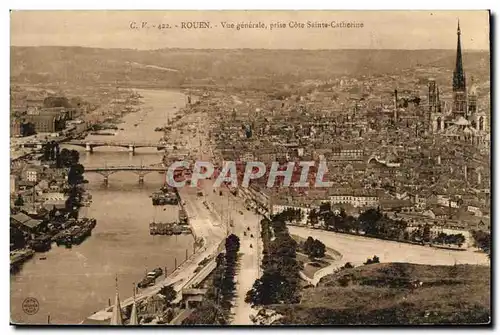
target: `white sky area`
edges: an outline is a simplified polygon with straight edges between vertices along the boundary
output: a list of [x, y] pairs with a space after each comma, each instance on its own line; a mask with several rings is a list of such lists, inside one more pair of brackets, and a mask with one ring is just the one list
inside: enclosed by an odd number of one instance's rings
[[[221, 49], [226, 48], [303, 49], [456, 49], [456, 39], [457, 20], [460, 20], [462, 35], [462, 47], [466, 50], [489, 50], [489, 11], [309, 11], [118, 11], [12, 11], [11, 16], [11, 46], [82, 46], [86, 47], [148, 49], [173, 48]], [[235, 23], [260, 21], [269, 25], [274, 22], [282, 22], [288, 25], [290, 21], [306, 22], [310, 21], [323, 22], [340, 21], [363, 23], [364, 28], [324, 28], [296, 29], [290, 28], [274, 30], [247, 29], [239, 30], [222, 28], [221, 23], [225, 21]], [[213, 29], [172, 29], [160, 31], [156, 29], [129, 29], [132, 21], [139, 23], [181, 25], [181, 21], [209, 21]]]

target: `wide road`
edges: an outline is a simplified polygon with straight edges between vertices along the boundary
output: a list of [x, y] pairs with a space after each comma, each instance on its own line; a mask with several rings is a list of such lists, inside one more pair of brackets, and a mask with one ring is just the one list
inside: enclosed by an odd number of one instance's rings
[[[194, 206], [205, 209], [204, 201], [217, 216], [211, 218], [211, 222], [222, 222], [222, 228], [228, 234], [236, 234], [240, 239], [239, 266], [235, 277], [236, 285], [236, 292], [232, 310], [232, 324], [239, 325], [251, 325], [250, 315], [257, 313], [245, 301], [246, 294], [252, 287], [255, 280], [259, 278], [262, 247], [260, 237], [260, 224], [261, 217], [252, 211], [248, 211], [245, 206], [244, 198], [232, 195], [226, 187], [214, 188], [213, 184], [215, 180], [201, 180], [198, 184], [204, 195], [198, 198], [198, 202]], [[210, 146], [208, 138], [209, 129], [206, 123], [208, 116], [203, 114], [194, 114], [187, 117], [188, 124], [193, 125], [196, 131], [184, 132], [184, 139], [190, 152], [194, 153], [195, 158], [202, 161], [213, 161], [213, 150]], [[207, 236], [221, 236], [209, 226], [204, 233]], [[180, 192], [184, 198], [183, 192], [189, 192], [185, 190]], [[183, 189], [192, 189], [190, 186]]]
[[234, 215], [234, 232], [240, 239], [240, 252], [239, 265], [236, 277], [236, 295], [233, 304], [232, 312], [233, 316], [232, 325], [253, 325], [249, 315], [256, 314], [257, 311], [251, 308], [249, 304], [244, 301], [247, 293], [252, 287], [254, 283], [260, 276], [260, 268], [262, 247], [260, 240], [260, 219], [253, 211], [249, 211], [244, 208], [244, 199], [235, 196], [232, 207]]
[[420, 264], [437, 265], [472, 264], [488, 265], [489, 261], [486, 254], [467, 250], [465, 251], [457, 251], [433, 248], [426, 246], [422, 246], [351, 235], [337, 233], [294, 226], [288, 226], [290, 233], [305, 238], [309, 236], [322, 241], [326, 246], [335, 250], [342, 254], [342, 265], [349, 262], [355, 265], [360, 265], [368, 259], [376, 255], [379, 257], [381, 262], [404, 262]]

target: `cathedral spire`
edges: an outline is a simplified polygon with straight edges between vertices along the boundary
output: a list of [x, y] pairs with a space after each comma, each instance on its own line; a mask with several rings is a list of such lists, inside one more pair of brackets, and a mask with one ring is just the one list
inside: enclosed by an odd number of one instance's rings
[[116, 275], [115, 280], [115, 286], [116, 292], [115, 299], [115, 303], [113, 307], [112, 317], [111, 318], [110, 325], [123, 325], [123, 320], [121, 312], [121, 307], [118, 290], [118, 280]]
[[460, 91], [465, 91], [466, 87], [466, 81], [465, 74], [463, 70], [462, 58], [461, 37], [461, 33], [459, 21], [458, 20], [457, 33], [457, 43], [456, 60], [455, 69], [453, 73], [453, 92]]
[[437, 112], [441, 113], [441, 109], [440, 94], [439, 85], [437, 88], [437, 96], [436, 98], [437, 102], [436, 100], [437, 108]]
[[140, 324], [138, 322], [137, 308], [135, 299], [136, 287], [134, 282], [133, 287], [133, 302], [131, 314], [130, 318], [129, 325], [136, 325]]

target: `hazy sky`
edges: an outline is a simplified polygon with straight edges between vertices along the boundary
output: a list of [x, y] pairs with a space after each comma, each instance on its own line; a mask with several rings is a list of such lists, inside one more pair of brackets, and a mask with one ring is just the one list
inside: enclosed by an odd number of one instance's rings
[[[459, 19], [462, 32], [462, 44], [464, 49], [489, 50], [489, 13], [485, 11], [273, 11], [93, 11], [16, 11], [11, 13], [11, 45], [24, 46], [55, 45], [82, 46], [108, 48], [126, 48], [147, 49], [170, 48], [259, 48], [286, 49], [363, 49], [367, 48], [384, 49], [456, 49], [456, 36], [457, 20]], [[287, 25], [292, 21], [303, 22], [348, 22], [363, 23], [363, 28], [291, 28]], [[282, 22], [288, 26], [284, 29], [246, 29], [240, 30], [221, 28], [224, 21], [236, 23], [242, 22], [265, 23], [269, 27], [270, 23]], [[182, 21], [209, 21], [212, 29], [181, 29]], [[136, 22], [138, 27], [143, 22], [148, 22], [149, 29], [130, 29], [131, 22]], [[151, 25], [168, 24], [175, 28], [164, 30], [158, 30]]]

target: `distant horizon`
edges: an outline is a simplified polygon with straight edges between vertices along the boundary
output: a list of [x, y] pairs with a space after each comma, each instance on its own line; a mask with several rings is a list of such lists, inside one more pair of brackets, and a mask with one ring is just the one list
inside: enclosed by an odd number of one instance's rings
[[111, 49], [161, 50], [167, 48], [215, 50], [244, 49], [296, 50], [453, 50], [457, 47], [457, 26], [460, 22], [462, 50], [490, 50], [490, 14], [488, 10], [444, 11], [440, 10], [416, 11], [409, 10], [389, 11], [313, 11], [309, 10], [241, 11], [121, 11], [117, 10], [81, 11], [29, 11], [12, 11], [10, 15], [10, 44], [17, 46], [78, 46]]
[[[89, 49], [112, 50], [123, 50], [146, 51], [178, 50], [213, 50], [217, 51], [222, 50], [255, 50], [278, 51], [356, 51], [360, 50], [367, 51], [365, 50], [382, 51], [451, 51], [456, 52], [456, 49], [450, 48], [431, 48], [413, 49], [407, 48], [403, 49], [387, 48], [343, 48], [333, 49], [293, 48], [228, 48], [230, 47], [222, 48], [205, 48], [183, 47], [169, 47], [150, 49], [146, 49], [123, 47], [98, 47], [78, 45], [10, 45], [10, 47], [19, 48], [76, 48]], [[470, 49], [462, 48], [462, 52], [490, 52], [490, 49]]]

